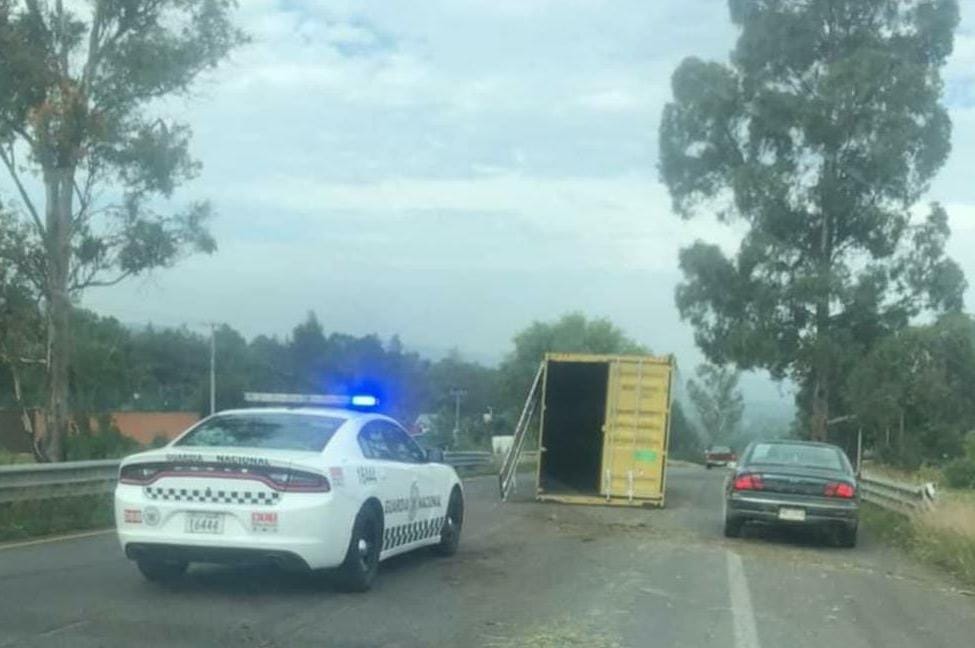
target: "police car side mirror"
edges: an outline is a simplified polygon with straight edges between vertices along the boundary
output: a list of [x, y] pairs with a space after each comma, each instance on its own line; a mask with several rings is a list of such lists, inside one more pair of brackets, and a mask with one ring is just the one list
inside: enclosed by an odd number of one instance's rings
[[427, 461], [431, 463], [444, 463], [444, 451], [439, 448], [427, 448], [426, 453]]

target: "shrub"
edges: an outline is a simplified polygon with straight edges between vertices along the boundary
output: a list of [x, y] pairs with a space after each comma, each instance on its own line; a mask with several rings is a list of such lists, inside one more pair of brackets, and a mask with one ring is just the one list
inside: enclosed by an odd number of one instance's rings
[[33, 457], [27, 453], [17, 453], [11, 452], [5, 448], [0, 447], [0, 465], [27, 463], [33, 462]]
[[148, 448], [153, 449], [160, 448], [165, 446], [169, 443], [170, 439], [164, 434], [160, 433], [155, 435], [149, 443]]
[[975, 460], [966, 457], [964, 458], [958, 458], [945, 465], [943, 472], [946, 484], [951, 488], [975, 488]]
[[44, 500], [32, 500], [0, 503], [0, 541], [16, 540], [33, 537], [57, 534], [72, 531], [110, 527], [113, 523], [112, 494], [90, 495]]
[[138, 451], [142, 448], [138, 442], [121, 434], [117, 427], [113, 425], [109, 416], [100, 416], [97, 425], [97, 429], [86, 429], [79, 426], [78, 432], [68, 435], [65, 440], [65, 454], [66, 460], [71, 461], [119, 458]]
[[965, 454], [970, 461], [975, 462], [975, 430], [967, 434], [963, 443]]

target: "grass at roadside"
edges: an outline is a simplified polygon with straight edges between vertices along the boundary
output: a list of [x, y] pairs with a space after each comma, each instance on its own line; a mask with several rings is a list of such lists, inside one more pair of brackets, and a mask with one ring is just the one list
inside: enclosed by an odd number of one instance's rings
[[28, 453], [12, 453], [0, 447], [0, 465], [20, 464], [29, 463], [34, 463], [34, 459], [32, 455]]
[[12, 541], [84, 530], [110, 527], [113, 523], [112, 494], [105, 494], [43, 500], [0, 503], [0, 541]]
[[886, 465], [877, 463], [868, 460], [864, 465], [864, 473], [879, 477], [907, 483], [920, 484], [932, 482], [940, 486], [943, 484], [943, 476], [941, 470], [935, 467], [929, 466], [922, 466], [918, 471], [909, 471]]
[[862, 523], [888, 543], [901, 547], [920, 560], [944, 569], [951, 573], [967, 584], [975, 586], [975, 497], [970, 502], [967, 494], [954, 497], [950, 495], [941, 497], [937, 509], [910, 518], [865, 502], [862, 514]]

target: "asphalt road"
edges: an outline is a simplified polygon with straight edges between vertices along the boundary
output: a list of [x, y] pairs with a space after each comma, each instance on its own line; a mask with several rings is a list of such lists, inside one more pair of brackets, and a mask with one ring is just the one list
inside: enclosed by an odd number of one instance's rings
[[725, 471], [674, 467], [669, 474], [668, 507], [660, 511], [539, 504], [528, 500], [500, 505], [492, 478], [469, 480], [467, 521], [461, 551], [449, 560], [421, 552], [384, 563], [375, 590], [365, 595], [340, 594], [314, 580], [269, 569], [194, 568], [183, 583], [167, 589], [147, 583], [122, 556], [112, 534], [29, 546], [0, 548], [0, 646], [226, 646], [243, 647], [340, 646], [661, 646], [757, 648], [842, 646], [846, 648], [957, 647], [975, 643], [975, 598], [966, 595], [946, 577], [924, 568], [871, 540], [868, 528], [857, 550], [833, 548], [812, 535], [754, 529], [741, 539], [725, 540], [721, 534], [721, 485]]

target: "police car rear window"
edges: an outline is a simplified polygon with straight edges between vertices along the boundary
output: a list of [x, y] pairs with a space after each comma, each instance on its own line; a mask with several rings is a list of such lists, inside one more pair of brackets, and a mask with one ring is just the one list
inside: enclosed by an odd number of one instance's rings
[[345, 422], [343, 418], [282, 413], [278, 414], [253, 414], [216, 416], [202, 423], [177, 442], [177, 446], [198, 447], [232, 447], [306, 451], [322, 451], [338, 428]]

